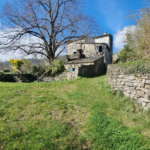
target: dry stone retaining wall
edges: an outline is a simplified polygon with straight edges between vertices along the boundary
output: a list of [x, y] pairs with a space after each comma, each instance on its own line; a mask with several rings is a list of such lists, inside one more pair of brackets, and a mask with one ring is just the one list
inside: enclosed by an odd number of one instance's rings
[[59, 74], [53, 77], [45, 77], [41, 80], [45, 82], [50, 82], [56, 80], [54, 81], [62, 80], [66, 80], [64, 79], [71, 80], [72, 80], [78, 77], [78, 74], [75, 72], [66, 72]]
[[142, 105], [145, 110], [146, 110], [150, 109], [150, 74], [142, 74], [144, 75], [138, 74], [138, 76], [133, 74], [126, 74], [125, 72], [125, 68], [122, 67], [118, 65], [112, 65], [112, 64], [108, 66], [107, 75], [107, 79], [108, 81], [111, 85], [114, 90], [119, 90], [123, 91], [124, 95], [131, 98], [131, 99], [136, 101], [138, 103]]
[[1, 74], [0, 72], [0, 82], [14, 82], [14, 78], [13, 75], [9, 74]]

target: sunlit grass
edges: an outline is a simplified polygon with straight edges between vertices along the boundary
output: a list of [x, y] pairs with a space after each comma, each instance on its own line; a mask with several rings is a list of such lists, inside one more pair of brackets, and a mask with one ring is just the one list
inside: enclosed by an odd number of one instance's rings
[[125, 63], [119, 62], [119, 65], [124, 66], [133, 66], [142, 65], [149, 64], [150, 62], [149, 60], [137, 60], [135, 61], [129, 61]]
[[[65, 81], [46, 83], [41, 82], [37, 83], [0, 83], [0, 145], [0, 149], [48, 149], [52, 150], [59, 149], [63, 150], [80, 149], [111, 149], [110, 144], [115, 146], [111, 148], [116, 149], [115, 145], [120, 145], [119, 149], [125, 146], [122, 142], [129, 143], [135, 143], [129, 146], [135, 149], [140, 147], [138, 143], [140, 142], [141, 147], [144, 146], [150, 149], [150, 127], [149, 112], [143, 112], [140, 106], [134, 104], [131, 100], [124, 97], [121, 92], [116, 94], [107, 83], [105, 75], [100, 77], [92, 78], [81, 78], [71, 81]], [[128, 132], [128, 138], [126, 139], [122, 138], [120, 141], [116, 140], [120, 135], [125, 136]], [[108, 125], [101, 124], [100, 116]], [[119, 131], [116, 135], [110, 131]], [[105, 142], [110, 136], [109, 144]], [[102, 137], [104, 140], [98, 140], [97, 137]], [[104, 136], [108, 130], [108, 136]], [[93, 123], [93, 119], [97, 121]], [[101, 129], [105, 126], [104, 130]], [[117, 128], [119, 126], [122, 128]]]

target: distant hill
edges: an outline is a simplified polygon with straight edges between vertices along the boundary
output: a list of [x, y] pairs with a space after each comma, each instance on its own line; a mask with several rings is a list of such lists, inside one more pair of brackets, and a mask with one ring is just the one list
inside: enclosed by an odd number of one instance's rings
[[[30, 61], [35, 65], [40, 65], [38, 64], [42, 65], [46, 65], [46, 60], [38, 59], [28, 59], [26, 60]], [[4, 61], [6, 62], [0, 62], [0, 70], [3, 70], [5, 68], [10, 69], [11, 65], [12, 66], [10, 62], [8, 61]], [[61, 55], [63, 56], [59, 56], [59, 60], [60, 59], [65, 62], [67, 60], [67, 56], [65, 55]]]
[[[35, 65], [39, 65], [40, 64], [45, 65], [46, 60], [45, 62], [45, 60], [37, 59], [28, 59], [26, 60], [30, 61]], [[5, 69], [3, 68], [8, 68], [8, 69], [12, 66], [10, 62], [8, 61], [4, 61], [6, 62], [0, 62], [0, 70]]]

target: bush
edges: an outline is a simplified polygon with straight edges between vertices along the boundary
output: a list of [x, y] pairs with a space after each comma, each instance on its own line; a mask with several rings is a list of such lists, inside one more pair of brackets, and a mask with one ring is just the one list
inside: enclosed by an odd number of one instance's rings
[[30, 61], [26, 59], [23, 59], [23, 65], [21, 67], [21, 71], [24, 73], [30, 73], [32, 71], [33, 67], [33, 63]]
[[133, 61], [135, 61], [136, 56], [134, 51], [131, 49], [130, 49], [128, 45], [125, 45], [123, 50], [120, 51], [118, 55], [118, 60], [122, 62]]
[[46, 68], [48, 76], [49, 75], [54, 75], [63, 71], [64, 71], [64, 62], [62, 60], [58, 59], [56, 61], [55, 59], [52, 63], [52, 65], [48, 65]]
[[32, 68], [31, 72], [30, 73], [37, 77], [40, 76], [46, 71], [44, 66], [40, 66], [34, 65]]
[[14, 68], [20, 70], [21, 65], [22, 67], [23, 61], [22, 59], [18, 60], [20, 59], [9, 59], [9, 61], [13, 66]]

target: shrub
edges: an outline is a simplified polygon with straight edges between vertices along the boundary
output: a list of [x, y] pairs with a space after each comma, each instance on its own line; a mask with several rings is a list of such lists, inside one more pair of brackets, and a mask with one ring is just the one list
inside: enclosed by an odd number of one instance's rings
[[122, 62], [133, 61], [135, 61], [136, 56], [134, 51], [131, 49], [130, 49], [128, 45], [125, 45], [123, 50], [120, 51], [118, 55], [118, 60]]
[[117, 62], [114, 60], [112, 60], [112, 64], [116, 64]]
[[13, 66], [14, 68], [20, 70], [21, 65], [23, 64], [23, 60], [22, 59], [18, 60], [20, 59], [9, 59], [9, 61]]
[[49, 75], [54, 75], [60, 72], [64, 71], [64, 62], [62, 60], [58, 59], [56, 60], [54, 60], [50, 66], [49, 64], [46, 68], [48, 76]]
[[41, 66], [33, 65], [32, 68], [31, 72], [29, 72], [35, 76], [37, 76], [37, 77], [42, 75], [46, 70], [45, 71], [45, 67]]
[[26, 59], [23, 59], [23, 65], [21, 67], [21, 71], [24, 73], [28, 73], [32, 71], [33, 67], [33, 63], [30, 61]]

